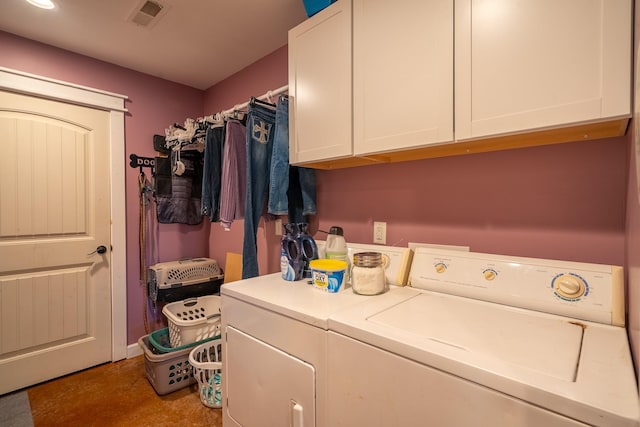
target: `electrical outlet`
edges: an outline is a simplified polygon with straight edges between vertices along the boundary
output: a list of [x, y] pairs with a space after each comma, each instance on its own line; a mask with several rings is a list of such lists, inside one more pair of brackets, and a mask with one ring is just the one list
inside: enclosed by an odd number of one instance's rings
[[374, 222], [374, 228], [373, 243], [380, 244], [386, 244], [386, 222]]
[[275, 220], [275, 235], [278, 236], [282, 236], [284, 233], [283, 228], [282, 219], [279, 218]]

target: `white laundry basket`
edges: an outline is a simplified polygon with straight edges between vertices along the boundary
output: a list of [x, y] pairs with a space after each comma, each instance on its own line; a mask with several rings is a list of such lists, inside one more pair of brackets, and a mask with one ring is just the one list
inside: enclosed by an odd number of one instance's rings
[[172, 347], [178, 347], [217, 336], [221, 334], [221, 302], [219, 296], [204, 296], [196, 298], [192, 298], [168, 304], [163, 308], [162, 312], [167, 318], [168, 322], [170, 343]]
[[192, 350], [189, 355], [189, 362], [193, 369], [193, 377], [197, 380], [201, 401], [205, 406], [213, 408], [221, 408], [222, 404], [222, 344], [219, 338], [199, 345]]

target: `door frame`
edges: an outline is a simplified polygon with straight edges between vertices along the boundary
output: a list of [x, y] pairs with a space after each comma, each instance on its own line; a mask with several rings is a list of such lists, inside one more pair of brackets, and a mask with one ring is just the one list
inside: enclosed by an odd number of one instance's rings
[[125, 139], [124, 116], [127, 111], [125, 104], [127, 96], [78, 85], [7, 68], [0, 67], [0, 90], [9, 91], [103, 110], [110, 113], [110, 179], [111, 215], [111, 275], [110, 279], [112, 332], [112, 362], [127, 358], [127, 323], [126, 300], [127, 289], [126, 270], [126, 209], [125, 186]]

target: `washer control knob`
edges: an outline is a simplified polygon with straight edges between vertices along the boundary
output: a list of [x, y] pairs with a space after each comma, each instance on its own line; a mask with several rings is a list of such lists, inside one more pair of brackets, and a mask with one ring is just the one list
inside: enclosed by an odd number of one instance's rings
[[586, 285], [583, 279], [574, 275], [567, 274], [563, 274], [555, 278], [554, 283], [554, 288], [557, 293], [561, 296], [566, 298], [575, 299], [580, 297], [585, 294], [586, 289]]
[[488, 281], [491, 281], [495, 279], [497, 275], [497, 273], [495, 270], [491, 269], [485, 269], [483, 273], [484, 278]]
[[447, 267], [444, 263], [440, 262], [439, 261], [436, 265], [435, 263], [435, 271], [438, 273], [443, 273], [446, 271]]

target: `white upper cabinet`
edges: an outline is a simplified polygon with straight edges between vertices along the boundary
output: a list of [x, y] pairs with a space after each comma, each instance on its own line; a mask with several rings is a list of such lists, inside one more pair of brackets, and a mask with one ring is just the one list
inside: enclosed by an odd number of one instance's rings
[[631, 89], [631, 43], [632, 9], [630, 0], [455, 0], [455, 138], [460, 140], [598, 121], [630, 115]]
[[292, 164], [352, 156], [352, 71], [351, 0], [341, 0], [289, 31], [289, 89], [290, 101], [289, 106], [290, 160]]
[[409, 1], [367, 0], [353, 0], [353, 64], [354, 154], [359, 155], [404, 149], [453, 141], [453, 0]]
[[334, 168], [531, 146], [624, 135], [631, 114], [632, 0], [387, 0], [339, 0], [289, 32], [290, 154], [291, 163], [320, 168]]

